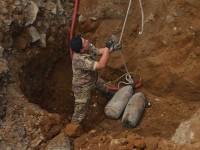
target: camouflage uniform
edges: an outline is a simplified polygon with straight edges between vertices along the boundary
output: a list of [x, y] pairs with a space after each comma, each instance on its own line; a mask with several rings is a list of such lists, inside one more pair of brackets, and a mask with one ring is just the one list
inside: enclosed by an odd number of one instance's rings
[[90, 92], [92, 88], [96, 87], [100, 90], [102, 91], [106, 91], [106, 88], [105, 83], [102, 79], [98, 77], [98, 74], [96, 70], [95, 70], [97, 62], [97, 61], [94, 60], [94, 56], [98, 55], [98, 49], [96, 48], [91, 44], [89, 48], [89, 54], [86, 54], [74, 53], [72, 62], [73, 78], [72, 85], [72, 89], [74, 93], [75, 101], [75, 106], [74, 113], [72, 117], [72, 122], [76, 123], [80, 123], [84, 118], [86, 114], [88, 108], [90, 96]]

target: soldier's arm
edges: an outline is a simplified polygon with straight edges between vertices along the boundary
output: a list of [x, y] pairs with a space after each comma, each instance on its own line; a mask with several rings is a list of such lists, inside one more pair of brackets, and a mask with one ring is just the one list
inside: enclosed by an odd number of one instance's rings
[[[109, 48], [104, 47], [106, 48], [99, 48], [99, 55], [102, 55], [105, 50]], [[113, 50], [111, 47], [109, 50], [109, 52], [110, 54]]]
[[105, 68], [109, 55], [109, 49], [107, 48], [103, 48], [102, 52], [101, 50], [102, 54], [102, 55], [99, 61], [99, 62], [96, 63], [96, 65], [95, 69], [97, 69], [97, 70]]

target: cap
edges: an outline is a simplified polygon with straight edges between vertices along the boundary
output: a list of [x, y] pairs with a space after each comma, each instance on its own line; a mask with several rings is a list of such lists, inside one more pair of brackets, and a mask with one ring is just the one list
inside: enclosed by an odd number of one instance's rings
[[83, 48], [82, 41], [82, 40], [78, 35], [77, 37], [73, 37], [70, 41], [70, 45], [71, 49], [77, 53], [80, 53], [81, 48]]

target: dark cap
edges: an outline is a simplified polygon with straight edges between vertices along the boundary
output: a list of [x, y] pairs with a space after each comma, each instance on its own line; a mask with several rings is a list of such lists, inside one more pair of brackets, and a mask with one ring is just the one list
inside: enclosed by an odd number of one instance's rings
[[81, 38], [77, 36], [78, 37], [73, 37], [70, 41], [70, 45], [71, 49], [77, 53], [80, 53], [80, 51], [83, 47], [82, 43], [82, 39]]

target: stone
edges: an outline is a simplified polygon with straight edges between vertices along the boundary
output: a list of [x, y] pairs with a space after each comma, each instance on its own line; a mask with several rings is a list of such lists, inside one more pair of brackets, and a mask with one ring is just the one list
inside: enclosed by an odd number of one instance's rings
[[60, 133], [60, 134], [53, 138], [50, 142], [46, 147], [45, 150], [70, 150], [71, 148], [69, 138], [64, 134], [66, 133]]
[[109, 146], [109, 150], [120, 150], [120, 149], [128, 144], [128, 142], [126, 138], [122, 138], [120, 139], [112, 139]]
[[82, 15], [81, 14], [78, 18], [78, 22], [80, 23], [84, 23], [86, 20], [84, 16]]
[[139, 140], [135, 140], [134, 143], [135, 147], [141, 149], [147, 148], [146, 147], [146, 145], [143, 139], [137, 139]]
[[137, 135], [131, 134], [127, 136], [128, 146], [127, 144], [128, 149], [133, 149], [135, 145], [134, 146], [134, 141], [138, 139], [140, 139]]
[[64, 11], [62, 4], [61, 4], [60, 0], [57, 0], [57, 10], [59, 15], [62, 15]]
[[32, 26], [28, 28], [27, 31], [30, 37], [30, 42], [35, 42], [40, 39], [40, 36], [38, 32], [34, 26]]
[[158, 148], [159, 138], [157, 137], [148, 137], [144, 139], [146, 146], [148, 150], [156, 150]]
[[36, 19], [37, 15], [39, 10], [36, 4], [32, 1], [30, 1], [30, 10], [28, 12], [25, 25], [26, 26], [33, 24]]
[[44, 48], [46, 47], [46, 35], [47, 34], [43, 33], [41, 34], [40, 35], [40, 46]]
[[66, 135], [70, 137], [75, 138], [81, 136], [82, 132], [83, 132], [82, 129], [81, 125], [79, 124], [71, 123], [67, 125], [64, 131], [65, 131]]
[[4, 49], [0, 44], [0, 57], [4, 56], [3, 55]]
[[176, 130], [176, 131], [172, 138], [172, 141], [178, 144], [189, 144], [194, 143], [200, 140], [200, 126], [199, 128], [200, 120], [200, 110], [199, 110], [191, 117], [192, 118], [186, 121], [183, 121]]
[[4, 73], [8, 72], [9, 68], [8, 70], [8, 64], [6, 60], [1, 58], [0, 59], [0, 74], [3, 73]]

